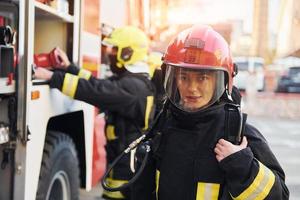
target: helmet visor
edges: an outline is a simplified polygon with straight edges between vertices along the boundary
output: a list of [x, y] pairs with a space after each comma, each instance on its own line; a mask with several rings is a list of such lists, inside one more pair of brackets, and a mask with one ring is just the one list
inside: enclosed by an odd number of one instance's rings
[[180, 109], [184, 111], [191, 112], [196, 112], [208, 107], [217, 101], [221, 97], [225, 90], [224, 71], [217, 69], [209, 69], [203, 68], [199, 69], [182, 67], [167, 65], [164, 86], [168, 97], [172, 103]]

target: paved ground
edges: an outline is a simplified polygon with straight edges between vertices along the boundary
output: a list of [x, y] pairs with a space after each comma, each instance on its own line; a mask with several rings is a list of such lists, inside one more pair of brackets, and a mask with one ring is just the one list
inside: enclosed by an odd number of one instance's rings
[[243, 94], [242, 108], [248, 113], [257, 116], [262, 116], [270, 118], [277, 118], [296, 119], [300, 119], [300, 94], [273, 93], [262, 93], [258, 92], [247, 96], [247, 94]]
[[300, 194], [300, 131], [300, 125], [299, 120], [284, 119], [278, 118], [253, 117], [249, 117], [249, 122], [256, 126], [264, 135], [268, 141], [271, 148], [273, 152], [282, 166], [286, 174], [286, 183], [290, 191], [290, 200], [299, 200]]
[[99, 185], [96, 186], [98, 187], [94, 187], [91, 191], [87, 192], [85, 190], [81, 190], [80, 193], [80, 200], [105, 200], [101, 198], [102, 190], [100, 183]]

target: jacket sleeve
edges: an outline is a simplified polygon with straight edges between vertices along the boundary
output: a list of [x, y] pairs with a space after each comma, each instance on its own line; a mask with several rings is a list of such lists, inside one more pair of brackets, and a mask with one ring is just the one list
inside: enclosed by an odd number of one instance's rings
[[266, 141], [258, 130], [247, 124], [245, 131], [245, 135], [248, 140], [248, 147], [227, 157], [220, 162], [220, 166], [225, 172], [226, 181], [228, 185], [229, 191], [233, 199], [240, 200], [264, 199], [271, 200], [275, 199], [278, 200], [284, 200], [289, 199], [289, 192], [285, 183], [285, 175], [283, 170], [268, 145]]
[[92, 81], [96, 79], [92, 74], [91, 72], [85, 69], [81, 68], [80, 68], [74, 64], [72, 63], [71, 63], [66, 70], [66, 72], [71, 74], [76, 75], [81, 78]]
[[80, 70], [80, 68], [74, 64], [72, 63], [67, 67], [66, 72], [69, 73], [70, 73], [74, 75], [78, 75], [78, 74]]
[[145, 100], [139, 97], [137, 87], [135, 87], [135, 83], [130, 82], [131, 80], [127, 79], [127, 82], [122, 82], [119, 80], [101, 79], [97, 79], [93, 77], [86, 78], [82, 78], [78, 75], [74, 75], [70, 73], [66, 73], [61, 71], [55, 71], [50, 81], [50, 87], [59, 89], [66, 95], [72, 98], [83, 101], [98, 107], [103, 110], [108, 110], [114, 112], [122, 113], [128, 117], [134, 117], [130, 115], [135, 115], [136, 111], [137, 104]]

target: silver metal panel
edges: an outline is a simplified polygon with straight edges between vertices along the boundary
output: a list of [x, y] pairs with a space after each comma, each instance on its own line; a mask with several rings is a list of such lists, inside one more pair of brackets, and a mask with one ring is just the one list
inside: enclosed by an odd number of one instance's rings
[[33, 0], [25, 0], [27, 1], [20, 0], [19, 3], [19, 32], [24, 34], [18, 34], [19, 48], [19, 71], [17, 91], [18, 99], [17, 128], [19, 137], [16, 142], [15, 161], [15, 168], [14, 193], [13, 199], [17, 200], [22, 199], [26, 199], [25, 188], [25, 177], [26, 155], [27, 129], [26, 127], [27, 123], [27, 104], [29, 97], [29, 92], [28, 87], [30, 83], [31, 71], [31, 67], [33, 51], [33, 42], [34, 34], [33, 30], [34, 24], [34, 7]]
[[74, 0], [74, 12], [73, 37], [73, 62], [80, 65], [80, 66], [82, 65], [81, 52], [80, 48], [81, 44], [81, 40], [82, 18], [84, 16], [82, 16], [80, 11], [83, 3], [82, 2], [81, 0]]

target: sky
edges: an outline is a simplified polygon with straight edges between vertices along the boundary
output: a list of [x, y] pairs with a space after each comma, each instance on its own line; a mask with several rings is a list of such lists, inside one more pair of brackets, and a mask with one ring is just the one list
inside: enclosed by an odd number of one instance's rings
[[280, 0], [269, 0], [269, 27], [271, 32], [273, 33], [277, 33], [278, 29], [278, 21], [280, 6]]
[[245, 21], [244, 28], [247, 30], [251, 29], [252, 25], [252, 13], [253, 11], [252, 0], [187, 0], [187, 2], [184, 6], [177, 8], [169, 14], [170, 23], [204, 23], [208, 24], [220, 22], [223, 22], [227, 20], [240, 19]]
[[[220, 22], [223, 22], [227, 20], [244, 20], [244, 32], [252, 32], [253, 8], [253, 0], [186, 0], [184, 6], [179, 7], [172, 10], [169, 14], [169, 22], [177, 24], [180, 23], [204, 23], [208, 24]], [[269, 29], [273, 32], [277, 30], [277, 16], [279, 12], [279, 6], [280, 0], [269, 0]]]

